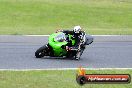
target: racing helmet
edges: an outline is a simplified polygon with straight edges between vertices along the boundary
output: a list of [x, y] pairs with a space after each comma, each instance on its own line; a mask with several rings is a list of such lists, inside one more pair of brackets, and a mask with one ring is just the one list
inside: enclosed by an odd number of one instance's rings
[[75, 26], [73, 31], [76, 33], [80, 33], [81, 29], [81, 27], [79, 26]]

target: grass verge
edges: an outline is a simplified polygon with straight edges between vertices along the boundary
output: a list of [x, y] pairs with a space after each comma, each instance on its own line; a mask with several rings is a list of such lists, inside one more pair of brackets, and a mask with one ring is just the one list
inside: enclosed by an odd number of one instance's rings
[[[78, 85], [75, 80], [77, 71], [73, 70], [44, 70], [40, 71], [34, 70], [32, 71], [0, 71], [0, 88], [131, 88], [132, 84], [132, 83], [128, 84], [87, 84], [83, 86]], [[130, 74], [132, 77], [132, 70], [87, 70], [87, 72], [85, 73], [92, 74], [123, 74]]]
[[12, 34], [16, 35], [23, 34], [50, 34], [56, 30], [57, 29], [62, 29], [60, 28], [67, 29], [72, 29], [74, 25], [81, 25], [87, 33], [94, 34], [132, 34], [132, 6], [132, 1], [130, 0], [0, 0], [0, 34]]

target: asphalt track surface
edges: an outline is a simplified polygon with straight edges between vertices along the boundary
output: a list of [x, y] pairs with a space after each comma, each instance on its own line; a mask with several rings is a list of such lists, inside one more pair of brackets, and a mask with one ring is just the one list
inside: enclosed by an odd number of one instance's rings
[[[36, 50], [47, 42], [47, 37], [42, 43], [42, 40], [40, 44], [40, 42], [34, 42], [36, 43], [30, 42], [0, 42], [0, 69], [39, 69], [58, 68], [76, 68], [80, 66], [81, 66], [89, 68], [132, 68], [132, 41], [111, 41], [113, 42], [106, 41], [108, 42], [102, 41], [96, 41], [91, 44], [92, 45], [87, 46], [87, 47], [82, 56], [80, 60], [78, 61], [72, 59], [72, 60], [68, 58], [53, 58], [47, 57], [39, 59], [35, 58], [34, 54]], [[34, 41], [36, 40], [32, 40], [30, 41]]]

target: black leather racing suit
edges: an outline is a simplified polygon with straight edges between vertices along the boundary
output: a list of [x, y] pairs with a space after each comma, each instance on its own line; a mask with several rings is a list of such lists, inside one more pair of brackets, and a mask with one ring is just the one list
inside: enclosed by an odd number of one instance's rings
[[63, 29], [63, 33], [67, 34], [66, 35], [70, 34], [73, 35], [73, 39], [75, 39], [75, 46], [72, 46], [72, 42], [68, 39], [67, 39], [69, 43], [68, 44], [67, 46], [69, 46], [75, 49], [78, 49], [80, 43], [81, 37], [82, 36], [84, 36], [85, 32], [84, 31], [80, 31], [80, 33], [75, 33], [74, 31], [64, 30]]

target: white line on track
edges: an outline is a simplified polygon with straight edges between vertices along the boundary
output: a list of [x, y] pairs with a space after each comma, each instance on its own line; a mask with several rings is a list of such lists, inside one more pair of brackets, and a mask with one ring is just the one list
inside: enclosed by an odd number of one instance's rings
[[[126, 35], [91, 35], [94, 36], [128, 36]], [[48, 35], [21, 35], [24, 36], [50, 36]]]
[[24, 36], [50, 36], [48, 35], [21, 35]]
[[[31, 71], [38, 70], [36, 71], [47, 70], [77, 70], [79, 68], [51, 68], [49, 69], [0, 69], [0, 71]], [[132, 70], [132, 68], [85, 68], [83, 69], [90, 70]]]

